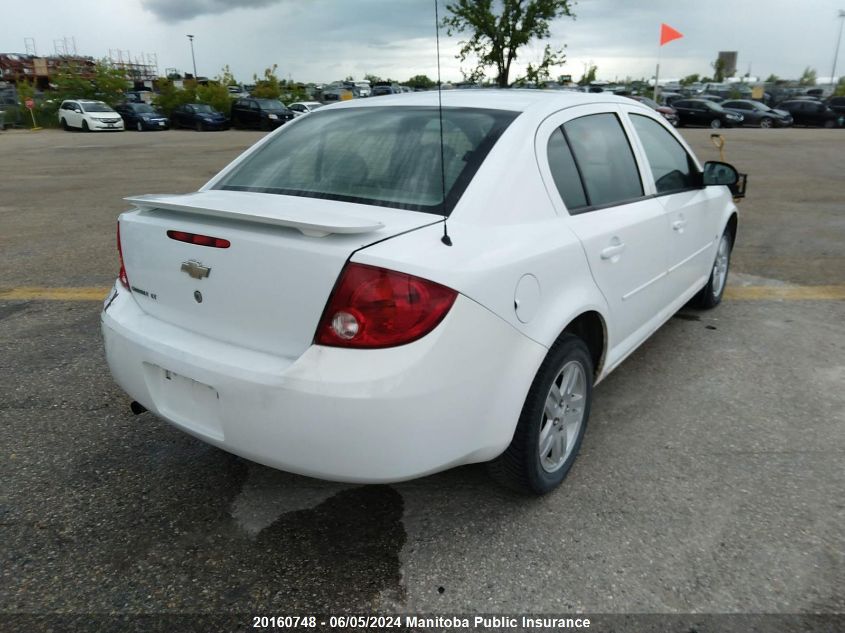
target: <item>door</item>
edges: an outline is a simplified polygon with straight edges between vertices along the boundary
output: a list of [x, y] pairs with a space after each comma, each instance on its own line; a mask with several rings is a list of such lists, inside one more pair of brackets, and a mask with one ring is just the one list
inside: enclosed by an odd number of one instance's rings
[[662, 321], [660, 310], [668, 301], [665, 285], [668, 263], [666, 250], [666, 218], [662, 204], [646, 194], [633, 150], [622, 125], [618, 107], [605, 105], [574, 108], [549, 119], [541, 126], [537, 138], [541, 171], [555, 206], [571, 216], [568, 223], [581, 241], [594, 279], [608, 303], [613, 326], [609, 328], [611, 352], [608, 363], [624, 356]]
[[257, 128], [261, 128], [261, 110], [258, 103], [252, 99], [249, 103], [248, 118], [247, 122], [249, 127]]
[[69, 126], [77, 128], [81, 128], [82, 122], [81, 106], [75, 102], [67, 102], [66, 120]]
[[713, 263], [721, 219], [719, 207], [716, 201], [720, 194], [716, 188], [700, 186], [699, 171], [696, 161], [674, 134], [656, 118], [644, 113], [629, 111], [629, 118], [647, 163], [656, 198], [665, 210], [668, 227], [665, 233], [668, 244], [668, 265], [666, 287], [673, 300], [692, 295], [705, 284]]

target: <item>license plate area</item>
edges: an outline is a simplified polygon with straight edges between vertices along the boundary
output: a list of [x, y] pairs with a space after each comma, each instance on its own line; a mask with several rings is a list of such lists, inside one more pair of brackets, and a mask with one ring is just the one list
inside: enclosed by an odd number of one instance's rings
[[187, 430], [205, 437], [222, 441], [224, 437], [220, 417], [219, 394], [214, 387], [154, 364], [145, 363], [145, 378], [156, 408], [164, 417]]

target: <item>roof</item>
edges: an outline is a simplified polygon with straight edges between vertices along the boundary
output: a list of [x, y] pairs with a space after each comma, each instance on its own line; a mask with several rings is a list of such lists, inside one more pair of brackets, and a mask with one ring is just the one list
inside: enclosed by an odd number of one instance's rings
[[[443, 90], [441, 94], [443, 107], [467, 107], [484, 108], [523, 112], [531, 110], [539, 113], [547, 110], [551, 112], [573, 106], [597, 103], [636, 103], [624, 97], [603, 93], [586, 93], [570, 91], [526, 89], [465, 89], [463, 90]], [[344, 108], [401, 105], [438, 106], [438, 90], [424, 91], [350, 100], [326, 106], [331, 109]]]

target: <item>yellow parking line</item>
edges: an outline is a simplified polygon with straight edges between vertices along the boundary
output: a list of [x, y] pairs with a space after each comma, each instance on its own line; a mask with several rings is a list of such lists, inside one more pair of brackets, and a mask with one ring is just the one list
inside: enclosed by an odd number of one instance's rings
[[[810, 300], [833, 301], [845, 300], [845, 285], [825, 285], [823, 286], [728, 286], [725, 290], [724, 298], [728, 300], [746, 300], [757, 301], [778, 300], [795, 301]], [[14, 288], [0, 289], [0, 301], [9, 300], [25, 301], [34, 300], [79, 301], [104, 301], [110, 290], [108, 287], [20, 287]]]
[[792, 301], [799, 300], [845, 300], [845, 285], [825, 285], [823, 286], [729, 286], [725, 289], [724, 298], [731, 300], [788, 300]]
[[0, 301], [7, 300], [46, 300], [69, 301], [104, 301], [110, 289], [105, 287], [19, 287], [8, 289], [0, 289]]

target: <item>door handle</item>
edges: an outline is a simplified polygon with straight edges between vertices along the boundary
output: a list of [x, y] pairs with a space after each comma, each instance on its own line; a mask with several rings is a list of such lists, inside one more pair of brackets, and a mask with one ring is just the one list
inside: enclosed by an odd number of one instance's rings
[[672, 223], [672, 227], [674, 231], [682, 232], [684, 227], [686, 226], [687, 222], [686, 220], [677, 220]]
[[612, 258], [625, 250], [625, 243], [620, 243], [618, 244], [612, 245], [605, 248], [601, 251], [600, 255], [602, 259], [607, 260]]

